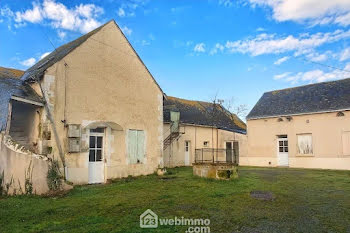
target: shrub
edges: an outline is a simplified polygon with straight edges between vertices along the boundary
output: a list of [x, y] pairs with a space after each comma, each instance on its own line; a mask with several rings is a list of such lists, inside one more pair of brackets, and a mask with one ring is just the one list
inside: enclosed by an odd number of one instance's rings
[[53, 160], [49, 166], [47, 176], [47, 182], [48, 186], [51, 191], [56, 191], [60, 189], [62, 185], [62, 177], [59, 170], [59, 164], [57, 160]]

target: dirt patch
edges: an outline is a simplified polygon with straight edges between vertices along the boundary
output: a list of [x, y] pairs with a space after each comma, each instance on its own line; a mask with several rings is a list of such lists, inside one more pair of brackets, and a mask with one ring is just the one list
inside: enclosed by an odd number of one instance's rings
[[271, 192], [265, 191], [251, 191], [250, 194], [251, 197], [258, 200], [270, 201], [275, 199], [275, 195]]
[[163, 176], [158, 178], [161, 180], [166, 180], [164, 181], [176, 179], [178, 177], [174, 176]]

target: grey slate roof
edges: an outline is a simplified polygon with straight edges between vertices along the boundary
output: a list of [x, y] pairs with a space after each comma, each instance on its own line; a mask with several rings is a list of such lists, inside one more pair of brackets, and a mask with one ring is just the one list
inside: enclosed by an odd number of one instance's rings
[[247, 119], [263, 118], [281, 116], [291, 115], [312, 113], [333, 111], [350, 109], [350, 79], [344, 79], [342, 80], [312, 84], [303, 86], [268, 92], [264, 93], [248, 115]]
[[1, 67], [0, 68], [0, 78], [15, 78], [20, 79], [21, 77], [24, 73], [24, 71], [11, 68]]
[[[239, 119], [235, 114], [232, 120], [228, 111], [220, 105], [214, 105], [213, 103], [198, 101], [187, 100], [169, 96], [166, 97], [168, 98], [164, 100], [164, 107], [163, 112], [164, 122], [170, 122], [170, 111], [176, 111], [180, 112], [180, 122], [183, 123], [199, 125], [208, 126], [214, 126], [220, 129], [245, 134], [246, 132], [246, 126], [244, 122]], [[213, 115], [215, 117], [213, 120]]]
[[47, 69], [54, 64], [62, 59], [71, 52], [78, 47], [90, 37], [99, 31], [107, 24], [114, 20], [110, 20], [110, 21], [88, 33], [70, 42], [59, 47], [38, 62], [27, 70], [24, 74], [21, 79], [24, 81], [29, 81], [39, 76]]
[[42, 102], [41, 97], [36, 94], [32, 88], [28, 85], [23, 83], [21, 79], [18, 78], [22, 75], [23, 71], [7, 68], [1, 67], [0, 70], [0, 131], [4, 130], [6, 126], [7, 119], [8, 113], [8, 105], [10, 100], [12, 96], [15, 96], [34, 101], [38, 102]]

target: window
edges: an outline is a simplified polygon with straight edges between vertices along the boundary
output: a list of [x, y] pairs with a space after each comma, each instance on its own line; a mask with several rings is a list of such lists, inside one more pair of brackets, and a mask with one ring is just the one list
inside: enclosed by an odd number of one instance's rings
[[185, 144], [185, 152], [188, 152], [189, 150], [189, 141], [186, 141]]
[[203, 144], [204, 147], [209, 147], [209, 141], [204, 141]]
[[103, 144], [104, 128], [97, 128], [100, 130], [97, 132], [94, 130], [90, 130], [89, 153], [89, 162], [98, 162], [102, 161], [103, 157]]
[[288, 152], [288, 140], [286, 139], [282, 140], [279, 140], [279, 152]]
[[128, 155], [129, 163], [132, 164], [142, 163], [144, 159], [145, 155], [145, 134], [143, 130], [128, 130]]
[[298, 154], [313, 154], [312, 136], [312, 134], [299, 134], [301, 135], [297, 135], [297, 144]]

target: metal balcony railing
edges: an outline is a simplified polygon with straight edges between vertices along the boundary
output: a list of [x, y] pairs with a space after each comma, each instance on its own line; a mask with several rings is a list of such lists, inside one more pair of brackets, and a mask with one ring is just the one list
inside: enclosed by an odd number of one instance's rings
[[234, 149], [225, 149], [207, 148], [203, 148], [201, 149], [195, 149], [195, 163], [229, 163], [239, 165], [238, 154]]

